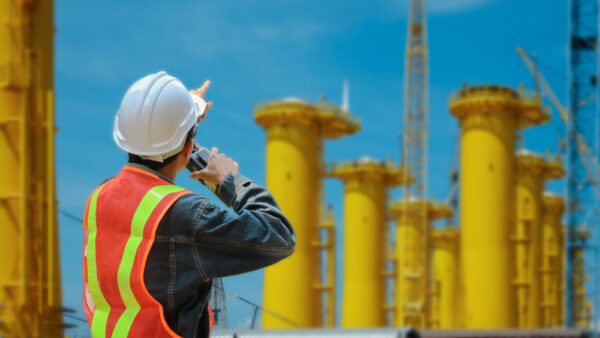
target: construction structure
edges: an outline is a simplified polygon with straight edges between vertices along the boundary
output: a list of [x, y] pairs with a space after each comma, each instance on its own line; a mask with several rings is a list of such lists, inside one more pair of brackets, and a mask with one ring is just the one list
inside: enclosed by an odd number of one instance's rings
[[[598, 108], [597, 100], [595, 96], [596, 78], [595, 70], [597, 66], [594, 60], [596, 56], [596, 43], [597, 27], [593, 24], [598, 18], [598, 4], [592, 1], [572, 1], [571, 8], [572, 29], [570, 43], [570, 53], [573, 57], [570, 61], [570, 100], [580, 99], [576, 104], [570, 103], [569, 108], [564, 107], [545, 78], [537, 67], [535, 55], [531, 59], [520, 46], [517, 51], [535, 80], [536, 85], [556, 108], [566, 127], [565, 135], [567, 148], [567, 192], [568, 198], [567, 219], [571, 219], [572, 225], [569, 229], [570, 238], [567, 247], [572, 256], [567, 265], [565, 278], [571, 281], [569, 288], [563, 287], [567, 299], [571, 299], [570, 312], [574, 318], [566, 325], [589, 328], [591, 320], [587, 314], [593, 304], [600, 305], [600, 297], [597, 292], [586, 291], [585, 283], [596, 285], [599, 277], [595, 265], [585, 264], [585, 250], [590, 256], [593, 245], [588, 243], [592, 233], [591, 229], [599, 223], [597, 203], [600, 175], [597, 157], [598, 123], [599, 115], [595, 112]], [[582, 111], [574, 115], [572, 111]], [[585, 294], [591, 295], [589, 300]]]
[[[567, 198], [566, 202], [567, 248], [566, 324], [570, 327], [580, 327], [589, 319], [585, 317], [586, 300], [584, 280], [591, 279], [591, 284], [597, 284], [598, 272], [591, 276], [586, 276], [586, 271], [597, 271], [598, 267], [586, 267], [584, 253], [589, 245], [588, 240], [591, 227], [597, 228], [598, 218], [598, 195], [599, 189], [597, 160], [598, 156], [597, 134], [598, 130], [598, 67], [597, 63], [598, 53], [598, 24], [599, 16], [598, 2], [591, 0], [570, 0], [569, 51], [569, 70], [568, 89], [567, 156]], [[598, 305], [598, 289], [591, 295]]]
[[[499, 86], [465, 87], [450, 98], [450, 112], [461, 121], [460, 220], [455, 228], [433, 229], [432, 224], [436, 219], [452, 217], [454, 209], [428, 200], [427, 183], [428, 48], [424, 0], [411, 0], [405, 64], [404, 129], [402, 136], [402, 166], [364, 158], [324, 167], [324, 140], [340, 138], [360, 131], [360, 122], [348, 113], [347, 83], [342, 108], [323, 102], [312, 104], [294, 98], [260, 104], [255, 109], [255, 121], [266, 130], [266, 184], [298, 233], [295, 255], [266, 270], [262, 320], [264, 329], [310, 328], [335, 325], [335, 226], [333, 212], [323, 206], [322, 179], [333, 176], [344, 181], [344, 269], [341, 326], [347, 328], [386, 326], [386, 310], [394, 310], [394, 325], [441, 329], [461, 328], [527, 328], [568, 326], [589, 327], [593, 321], [592, 312], [598, 312], [597, 266], [590, 258], [590, 248], [597, 247], [598, 199], [600, 180], [597, 161], [598, 154], [597, 43], [598, 2], [587, 0], [572, 0], [569, 51], [569, 109], [558, 108], [567, 126], [567, 199], [543, 191], [544, 181], [563, 177], [561, 159], [514, 151], [520, 129], [548, 122], [549, 115], [537, 96]], [[0, 29], [0, 151], [3, 157], [0, 191], [0, 253], [2, 257], [0, 280], [0, 336], [62, 337], [65, 326], [62, 316], [54, 170], [53, 1], [4, 1], [0, 6], [0, 17], [5, 24]], [[216, 279], [212, 299], [217, 328], [226, 328], [225, 298], [221, 279]], [[394, 257], [384, 254], [390, 243], [384, 233], [389, 210], [396, 220]], [[405, 185], [402, 199], [388, 206], [387, 189]], [[394, 275], [394, 304], [387, 307], [385, 277]], [[393, 259], [395, 271], [386, 271], [385, 260]], [[560, 220], [566, 210], [567, 230]]]
[[[397, 219], [396, 234], [396, 266], [395, 311], [394, 326], [405, 327], [424, 328], [429, 327], [428, 321], [429, 315], [428, 311], [430, 286], [428, 281], [431, 257], [430, 248], [423, 245], [429, 245], [429, 241], [422, 238], [430, 236], [430, 224], [438, 219], [451, 217], [454, 213], [447, 205], [415, 199], [396, 201], [390, 205], [390, 211]], [[423, 209], [427, 211], [425, 224], [413, 222], [416, 213], [420, 213]], [[428, 276], [423, 283], [423, 276]]]
[[218, 330], [224, 330], [228, 328], [227, 315], [226, 303], [225, 298], [225, 291], [222, 278], [214, 278], [212, 287], [211, 292], [211, 308], [213, 316], [214, 324], [214, 328]]
[[514, 283], [517, 297], [517, 323], [519, 328], [537, 328], [542, 327], [544, 306], [543, 301], [542, 276], [544, 275], [543, 254], [544, 237], [543, 226], [543, 185], [545, 181], [564, 177], [564, 171], [561, 157], [543, 156], [523, 150], [519, 150], [516, 155], [516, 221], [511, 240], [514, 248], [516, 274]]
[[510, 240], [514, 214], [514, 185], [507, 183], [515, 180], [515, 141], [517, 129], [540, 124], [548, 121], [550, 116], [537, 97], [518, 93], [507, 87], [491, 85], [466, 87], [452, 95], [449, 104], [451, 114], [460, 120], [461, 177], [460, 186], [460, 254], [462, 309], [461, 325], [466, 328], [482, 328], [495, 329], [516, 327], [517, 319], [514, 292], [512, 284], [513, 268]]
[[564, 304], [564, 285], [562, 285], [564, 280], [564, 249], [562, 232], [564, 231], [561, 219], [565, 209], [564, 200], [558, 195], [547, 192], [544, 192], [543, 199], [543, 225], [542, 276], [542, 304], [543, 314], [542, 327], [558, 327], [563, 325], [564, 321], [563, 314]]
[[459, 310], [459, 268], [458, 264], [459, 260], [459, 228], [439, 228], [431, 230], [432, 258], [431, 289], [431, 308], [430, 313], [429, 328], [434, 329], [454, 329], [459, 327], [457, 321]]
[[403, 171], [404, 167], [388, 162], [379, 162], [369, 158], [362, 158], [358, 160], [332, 164], [328, 170], [328, 175], [342, 180], [344, 184], [344, 269], [341, 326], [345, 328], [384, 327], [386, 323], [386, 296], [384, 271], [385, 267], [385, 252], [387, 248], [385, 230], [387, 215], [387, 189], [408, 183], [408, 179]]
[[397, 234], [409, 236], [412, 234], [417, 236], [410, 238], [402, 238], [397, 235], [396, 249], [398, 253], [397, 259], [407, 259], [401, 255], [412, 250], [401, 245], [410, 244], [416, 246], [412, 249], [423, 250], [413, 255], [420, 263], [405, 261], [405, 266], [401, 261], [397, 261], [396, 282], [395, 326], [413, 326], [419, 328], [425, 327], [427, 314], [427, 294], [430, 267], [428, 259], [429, 241], [429, 230], [427, 184], [427, 124], [428, 102], [428, 57], [426, 16], [424, 0], [411, 0], [406, 43], [404, 77], [404, 124], [402, 148], [402, 163], [406, 165], [408, 174], [414, 178], [414, 182], [404, 188], [404, 200], [408, 203], [398, 204], [408, 208], [399, 214], [404, 219], [398, 220], [398, 226], [407, 226], [408, 231], [397, 229]]
[[0, 67], [0, 155], [3, 159], [0, 180], [0, 257], [0, 332], [0, 336], [53, 336], [61, 336], [63, 330], [62, 305], [56, 208], [54, 152], [54, 135], [56, 129], [54, 119], [54, 100], [53, 1], [24, 1], [11, 0], [0, 2]]
[[[265, 270], [263, 306], [271, 312], [279, 314], [282, 318], [265, 314], [262, 318], [262, 327], [267, 329], [284, 328], [306, 328], [322, 326], [324, 321], [321, 300], [323, 290], [321, 276], [321, 252], [319, 231], [320, 189], [320, 181], [324, 175], [324, 166], [321, 160], [322, 146], [322, 139], [335, 139], [358, 132], [360, 128], [359, 121], [344, 110], [335, 105], [322, 102], [315, 105], [296, 99], [288, 99], [260, 104], [255, 109], [255, 121], [266, 130], [266, 185], [295, 229], [297, 241], [295, 253], [287, 259]], [[333, 285], [329, 285], [329, 293], [334, 294]]]

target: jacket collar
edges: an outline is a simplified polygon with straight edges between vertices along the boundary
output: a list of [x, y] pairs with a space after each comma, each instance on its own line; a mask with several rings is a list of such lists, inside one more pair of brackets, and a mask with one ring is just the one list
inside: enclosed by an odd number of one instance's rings
[[147, 166], [142, 164], [129, 162], [127, 165], [133, 167], [146, 171], [153, 174], [166, 181], [172, 184], [175, 184], [172, 180], [163, 174], [157, 171], [152, 169]]

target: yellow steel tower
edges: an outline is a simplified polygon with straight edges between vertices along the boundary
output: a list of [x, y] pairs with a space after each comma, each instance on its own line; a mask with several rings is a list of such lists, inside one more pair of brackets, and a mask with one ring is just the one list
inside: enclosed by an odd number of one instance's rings
[[564, 212], [565, 206], [563, 199], [558, 195], [545, 192], [543, 198], [543, 261], [542, 265], [543, 277], [542, 285], [543, 291], [543, 320], [542, 325], [545, 327], [558, 327], [564, 323], [560, 320], [560, 314], [563, 295], [559, 290], [561, 286], [561, 281], [563, 277], [560, 260], [564, 257], [560, 252], [562, 245], [560, 244], [562, 227], [561, 218]]
[[385, 309], [386, 299], [384, 273], [384, 257], [386, 246], [384, 232], [386, 220], [387, 189], [406, 183], [407, 179], [401, 167], [391, 163], [379, 162], [366, 157], [356, 161], [333, 164], [329, 170], [329, 175], [340, 178], [344, 183], [344, 281], [342, 307], [341, 326], [349, 328], [381, 327], [386, 325], [386, 313]]
[[461, 200], [460, 262], [463, 317], [461, 321], [466, 328], [507, 328], [516, 326], [517, 320], [514, 303], [514, 293], [512, 285], [513, 270], [511, 258], [510, 233], [514, 219], [514, 151], [515, 129], [542, 123], [549, 119], [549, 115], [542, 107], [538, 100], [518, 94], [510, 88], [492, 85], [465, 88], [452, 95], [449, 104], [450, 112], [460, 120], [461, 132], [461, 180], [460, 184]]
[[261, 326], [266, 329], [302, 327], [320, 327], [322, 323], [320, 264], [320, 252], [318, 227], [319, 209], [319, 181], [323, 173], [320, 163], [321, 139], [326, 138], [337, 138], [357, 132], [360, 128], [358, 120], [336, 106], [323, 103], [312, 105], [296, 99], [290, 99], [260, 104], [255, 109], [255, 122], [266, 129], [266, 184], [284, 213], [295, 229], [297, 237], [296, 251], [292, 256], [278, 264], [266, 269], [264, 285], [263, 305], [266, 309], [284, 317], [286, 320], [264, 313]]
[[0, 156], [2, 160], [0, 172], [0, 269], [0, 336], [39, 337], [62, 336], [61, 292], [56, 211], [54, 159], [54, 101], [53, 78], [53, 2], [49, 0], [29, 1], [5, 0], [0, 2], [0, 104]]
[[[424, 237], [404, 238], [397, 243], [399, 252], [408, 250], [399, 246], [418, 240], [422, 242], [416, 246], [420, 250], [426, 251], [413, 254], [420, 259], [419, 263], [415, 262], [409, 262], [411, 273], [418, 273], [410, 277], [410, 287], [413, 291], [398, 289], [397, 294], [410, 293], [410, 298], [395, 297], [402, 303], [396, 304], [396, 325], [402, 326], [409, 325], [416, 325], [424, 328], [427, 308], [426, 294], [428, 287], [429, 260], [422, 260], [428, 256], [427, 251], [429, 247], [428, 227], [427, 178], [427, 124], [428, 102], [428, 54], [425, 0], [410, 0], [410, 14], [407, 33], [405, 61], [404, 102], [403, 162], [406, 166], [410, 176], [414, 177], [414, 183], [404, 188], [404, 201], [417, 201], [417, 203], [405, 203], [401, 205], [411, 208], [399, 213], [403, 219], [397, 224], [413, 229]], [[406, 277], [401, 269], [407, 269], [398, 264], [398, 278], [402, 279]], [[398, 286], [406, 287], [407, 280], [396, 280]], [[414, 264], [424, 264], [418, 267]], [[414, 311], [423, 311], [418, 314]]]
[[455, 228], [445, 228], [441, 229], [434, 229], [431, 235], [433, 263], [431, 283], [432, 288], [431, 299], [431, 313], [430, 328], [435, 329], [448, 329], [457, 328], [458, 301], [458, 271], [459, 230]]
[[560, 157], [545, 157], [525, 151], [518, 151], [516, 159], [517, 176], [516, 201], [516, 222], [512, 239], [514, 244], [516, 264], [516, 274], [514, 284], [516, 288], [518, 312], [518, 328], [537, 328], [542, 326], [543, 307], [542, 276], [548, 268], [543, 264], [542, 253], [543, 244], [542, 213], [543, 181], [551, 179], [558, 179], [565, 175]]
[[[429, 227], [431, 222], [437, 219], [450, 217], [453, 213], [450, 207], [432, 202], [428, 202], [424, 200], [411, 199], [394, 202], [390, 207], [390, 211], [395, 215], [397, 220], [396, 239], [396, 259], [397, 263], [396, 274], [395, 302], [396, 312], [394, 326], [424, 328], [428, 326], [428, 283], [423, 282], [424, 276], [429, 276], [430, 259], [428, 241], [422, 239], [429, 236]], [[427, 211], [425, 225], [412, 221], [414, 213], [420, 213], [423, 209]]]

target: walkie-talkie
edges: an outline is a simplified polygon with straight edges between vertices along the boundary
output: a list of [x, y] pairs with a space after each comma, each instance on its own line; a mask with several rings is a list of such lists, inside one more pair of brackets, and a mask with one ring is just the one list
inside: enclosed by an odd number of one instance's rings
[[[194, 143], [192, 153], [189, 161], [185, 167], [191, 172], [198, 171], [203, 169], [207, 166], [210, 154], [210, 152], [207, 148], [200, 146], [195, 140]], [[216, 188], [216, 185], [208, 183], [201, 179], [197, 180], [208, 187], [214, 192]]]

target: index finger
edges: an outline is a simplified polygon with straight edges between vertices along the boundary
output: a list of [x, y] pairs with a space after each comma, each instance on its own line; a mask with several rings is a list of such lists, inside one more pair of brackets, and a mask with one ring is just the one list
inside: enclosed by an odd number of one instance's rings
[[208, 79], [207, 81], [205, 81], [201, 87], [196, 90], [196, 95], [201, 96], [199, 97], [204, 98], [207, 91], [210, 86], [210, 82], [211, 83]]

